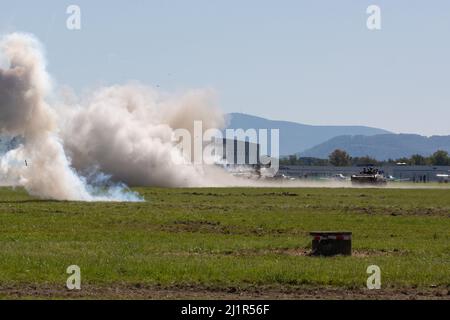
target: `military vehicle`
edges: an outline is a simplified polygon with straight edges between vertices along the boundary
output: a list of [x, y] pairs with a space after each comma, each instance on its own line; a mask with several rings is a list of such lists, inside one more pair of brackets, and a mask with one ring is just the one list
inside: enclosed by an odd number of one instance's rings
[[387, 180], [384, 175], [381, 171], [377, 169], [372, 167], [367, 167], [369, 168], [364, 168], [359, 174], [353, 175], [351, 176], [351, 180], [352, 184], [359, 185], [385, 185], [387, 184]]

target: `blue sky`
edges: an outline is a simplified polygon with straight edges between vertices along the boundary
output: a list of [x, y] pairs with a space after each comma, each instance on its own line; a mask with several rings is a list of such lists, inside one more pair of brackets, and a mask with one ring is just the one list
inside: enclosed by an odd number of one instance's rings
[[[313, 1], [215, 0], [181, 0], [79, 1], [43, 0], [39, 1], [3, 0], [0, 12], [0, 32], [24, 31], [34, 33], [46, 46], [50, 72], [58, 83], [71, 86], [79, 93], [97, 86], [120, 83], [137, 80], [150, 85], [159, 85], [163, 90], [172, 91], [203, 87], [212, 88], [217, 92], [219, 104], [225, 112], [243, 112], [275, 119], [287, 120], [310, 124], [366, 125], [384, 128], [396, 132], [431, 134], [450, 134], [450, 1], [445, 1], [317, 0]], [[66, 27], [66, 7], [71, 4], [80, 5], [82, 12], [82, 30], [69, 32]], [[366, 7], [372, 3], [381, 7], [382, 31], [369, 31], [366, 27]]]

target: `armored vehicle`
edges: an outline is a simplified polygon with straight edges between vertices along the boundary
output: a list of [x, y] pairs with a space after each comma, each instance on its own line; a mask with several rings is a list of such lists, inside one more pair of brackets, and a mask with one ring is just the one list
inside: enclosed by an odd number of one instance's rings
[[359, 185], [385, 185], [387, 184], [387, 180], [384, 175], [383, 172], [377, 169], [372, 167], [367, 167], [369, 168], [364, 168], [359, 174], [353, 175], [351, 176], [351, 180], [352, 184]]

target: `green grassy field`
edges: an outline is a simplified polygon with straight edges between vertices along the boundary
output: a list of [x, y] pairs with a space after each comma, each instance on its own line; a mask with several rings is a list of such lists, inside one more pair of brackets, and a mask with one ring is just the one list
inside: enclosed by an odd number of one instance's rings
[[[0, 297], [7, 298], [193, 298], [378, 298], [450, 298], [450, 190], [362, 189], [287, 189], [273, 188], [167, 189], [149, 188], [135, 189], [146, 198], [146, 203], [91, 203], [44, 201], [32, 198], [21, 189], [0, 188]], [[308, 233], [313, 230], [349, 230], [353, 232], [353, 257], [318, 258], [308, 256], [311, 240]], [[82, 275], [82, 290], [75, 292], [66, 290], [66, 267], [74, 264], [80, 266]], [[382, 270], [382, 291], [366, 290], [367, 266], [377, 264]]]

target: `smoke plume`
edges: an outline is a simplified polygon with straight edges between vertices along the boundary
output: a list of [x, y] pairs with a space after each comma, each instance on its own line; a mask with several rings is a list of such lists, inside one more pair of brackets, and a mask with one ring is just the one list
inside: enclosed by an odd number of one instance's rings
[[0, 57], [6, 60], [8, 65], [5, 69], [0, 69], [0, 138], [14, 137], [16, 146], [0, 154], [0, 185], [22, 185], [30, 194], [44, 198], [63, 200], [98, 201], [136, 201], [141, 199], [124, 185], [134, 186], [165, 186], [170, 187], [221, 186], [231, 177], [217, 168], [196, 166], [186, 163], [182, 153], [173, 141], [177, 129], [184, 129], [194, 136], [194, 121], [201, 121], [203, 130], [224, 127], [224, 116], [215, 105], [213, 93], [208, 90], [192, 90], [180, 95], [166, 94], [147, 86], [136, 84], [99, 88], [80, 100], [70, 101], [58, 97], [48, 75], [42, 49], [37, 39], [30, 35], [16, 33], [4, 37], [1, 42]]
[[0, 43], [1, 55], [9, 62], [9, 67], [5, 69], [0, 69], [0, 136], [19, 136], [23, 141], [20, 146], [3, 154], [0, 159], [0, 177], [3, 183], [22, 186], [31, 194], [41, 197], [60, 200], [101, 201], [139, 200], [139, 197], [124, 190], [114, 193], [114, 197], [109, 193], [93, 195], [89, 190], [84, 178], [80, 177], [72, 167], [69, 159], [66, 154], [59, 134], [57, 116], [45, 99], [51, 94], [51, 81], [45, 69], [45, 62], [40, 44], [33, 36], [15, 33], [4, 37]]
[[211, 176], [202, 174], [201, 169], [189, 164], [182, 164], [181, 153], [174, 145], [174, 128], [185, 128], [193, 135], [193, 123], [197, 120], [202, 121], [203, 129], [222, 127], [224, 123], [223, 116], [214, 105], [211, 95], [208, 91], [192, 91], [180, 96], [164, 96], [151, 88], [135, 84], [134, 85], [116, 86], [101, 89], [95, 92], [85, 101], [85, 105], [60, 107], [62, 121], [65, 122], [63, 134], [64, 140], [76, 168], [83, 170], [95, 165], [102, 171], [109, 173], [116, 179], [134, 186], [159, 186], [176, 187], [207, 186], [213, 183]]

